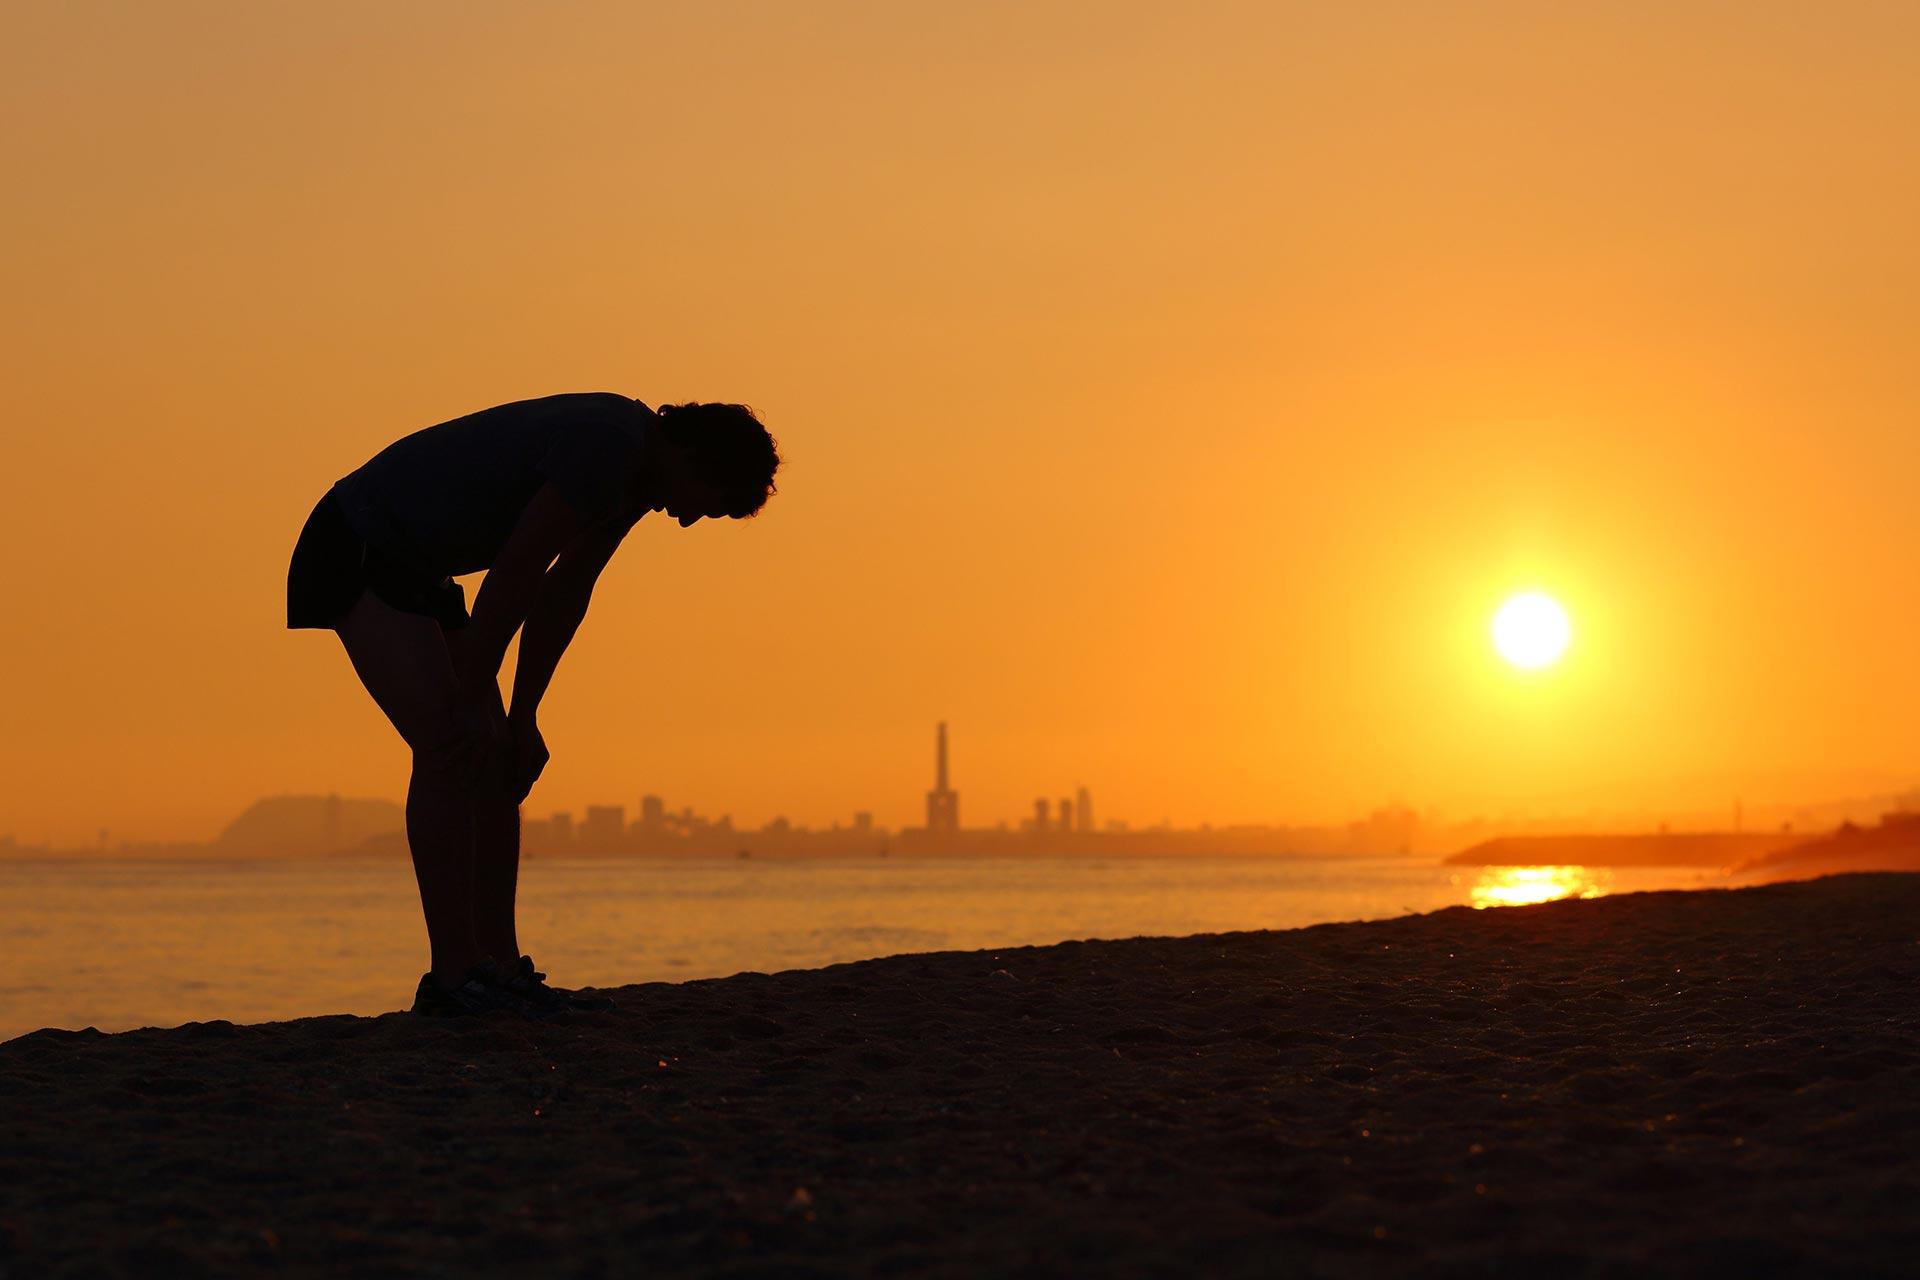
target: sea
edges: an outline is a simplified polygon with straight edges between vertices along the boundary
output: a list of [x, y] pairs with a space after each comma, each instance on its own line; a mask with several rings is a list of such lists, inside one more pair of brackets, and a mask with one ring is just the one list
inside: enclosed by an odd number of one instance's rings
[[[1516, 905], [1559, 897], [1726, 885], [1723, 875], [1699, 868], [1455, 867], [1416, 857], [948, 857], [530, 859], [522, 865], [519, 896], [520, 941], [555, 983], [572, 986], [684, 981], [827, 965], [901, 953], [1010, 948], [1070, 940], [1294, 928], [1324, 922], [1377, 919], [1456, 906]], [[336, 1013], [371, 1015], [406, 1007], [427, 960], [426, 940], [410, 864], [393, 858], [323, 860], [0, 861], [0, 934], [8, 961], [0, 970], [0, 1041], [45, 1027], [110, 1031], [202, 1021], [260, 1022]]]

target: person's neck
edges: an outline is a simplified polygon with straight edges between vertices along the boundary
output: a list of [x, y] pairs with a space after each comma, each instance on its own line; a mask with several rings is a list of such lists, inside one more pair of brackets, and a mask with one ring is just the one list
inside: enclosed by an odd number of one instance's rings
[[649, 424], [643, 452], [639, 491], [649, 511], [662, 509], [667, 495], [667, 479], [672, 464], [671, 447], [661, 428], [659, 415], [655, 415]]

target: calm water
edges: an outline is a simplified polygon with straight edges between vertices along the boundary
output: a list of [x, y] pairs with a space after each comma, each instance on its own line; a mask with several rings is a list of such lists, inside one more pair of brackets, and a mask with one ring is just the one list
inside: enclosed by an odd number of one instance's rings
[[[1318, 922], [1379, 918], [1467, 903], [1492, 905], [1562, 896], [1722, 883], [1697, 869], [1530, 868], [1484, 872], [1411, 859], [1031, 858], [1012, 859], [536, 860], [523, 866], [520, 940], [555, 980], [567, 985], [616, 985], [806, 967], [905, 952], [1044, 944], [1063, 940], [1295, 927]], [[0, 1040], [43, 1026], [113, 1030], [218, 1018], [247, 1022], [340, 1012], [370, 1014], [405, 1007], [426, 961], [425, 935], [407, 862], [369, 859], [316, 862], [0, 862], [0, 935], [9, 961], [0, 975]]]

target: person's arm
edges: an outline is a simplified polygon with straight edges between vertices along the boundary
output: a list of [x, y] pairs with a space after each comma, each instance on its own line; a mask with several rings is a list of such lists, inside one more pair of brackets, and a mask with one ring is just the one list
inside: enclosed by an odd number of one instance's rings
[[623, 521], [608, 521], [582, 533], [562, 551], [559, 558], [538, 585], [537, 594], [521, 635], [509, 712], [510, 720], [532, 721], [560, 659], [585, 616], [597, 578], [632, 525]]
[[542, 485], [527, 505], [488, 572], [477, 595], [468, 626], [447, 636], [456, 672], [467, 692], [481, 692], [491, 683], [497, 695], [497, 675], [507, 647], [528, 616], [539, 594], [548, 568], [579, 533], [579, 521], [572, 508], [551, 483]]
[[584, 618], [596, 580], [632, 524], [614, 520], [584, 532], [566, 548], [541, 583], [539, 593], [522, 629], [507, 724], [513, 751], [513, 789], [516, 802], [524, 801], [550, 757], [537, 723], [537, 709], [561, 657]]

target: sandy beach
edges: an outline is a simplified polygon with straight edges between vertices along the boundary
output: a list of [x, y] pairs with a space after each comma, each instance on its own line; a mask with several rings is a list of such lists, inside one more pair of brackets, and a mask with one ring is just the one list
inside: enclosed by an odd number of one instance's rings
[[1920, 875], [1866, 874], [1740, 890], [1644, 894], [1295, 930], [907, 956], [817, 970], [621, 988], [616, 1011], [550, 1021], [327, 1017], [249, 1027], [214, 1022], [120, 1034], [40, 1032], [0, 1045], [0, 1275], [285, 1273], [625, 1275], [1344, 1275], [1913, 1274], [1920, 1234]]

